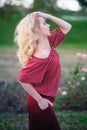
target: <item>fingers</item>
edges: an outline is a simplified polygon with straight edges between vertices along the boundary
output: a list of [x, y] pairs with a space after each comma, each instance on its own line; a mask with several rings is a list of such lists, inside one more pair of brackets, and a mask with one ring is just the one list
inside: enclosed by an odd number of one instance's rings
[[37, 13], [36, 16], [39, 17], [43, 17], [43, 15], [41, 13]]
[[37, 17], [41, 17], [46, 18], [45, 13], [39, 12], [37, 12], [36, 15]]
[[34, 13], [37, 17], [42, 15], [41, 12], [34, 12]]
[[53, 103], [52, 102], [48, 100], [48, 102], [52, 107], [53, 105]]

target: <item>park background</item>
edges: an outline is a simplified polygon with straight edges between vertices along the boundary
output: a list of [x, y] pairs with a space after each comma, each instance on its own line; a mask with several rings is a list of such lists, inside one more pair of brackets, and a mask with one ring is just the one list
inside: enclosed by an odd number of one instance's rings
[[[28, 130], [28, 119], [26, 101], [27, 94], [20, 85], [17, 80], [17, 76], [21, 68], [18, 59], [16, 55], [17, 50], [17, 46], [14, 42], [14, 33], [16, 26], [21, 19], [27, 14], [33, 11], [41, 11], [52, 14], [53, 15], [61, 18], [72, 24], [72, 28], [70, 32], [67, 34], [66, 39], [61, 45], [57, 47], [57, 51], [59, 52], [61, 58], [62, 74], [60, 85], [56, 99], [55, 106], [55, 111], [59, 121], [62, 130], [87, 130], [87, 1], [85, 0], [1, 0], [0, 3], [0, 130]], [[54, 24], [51, 21], [47, 20], [47, 22], [51, 24], [51, 30], [55, 29], [58, 26]]]

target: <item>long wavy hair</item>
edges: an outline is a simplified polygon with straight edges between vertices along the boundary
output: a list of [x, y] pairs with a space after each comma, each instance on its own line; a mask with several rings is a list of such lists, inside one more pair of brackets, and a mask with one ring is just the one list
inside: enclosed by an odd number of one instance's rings
[[15, 35], [14, 40], [17, 44], [18, 46], [17, 55], [19, 59], [19, 61], [21, 64], [21, 65], [25, 66], [29, 61], [33, 54], [35, 50], [38, 39], [37, 32], [38, 27], [39, 29], [39, 22], [37, 16], [36, 18], [36, 13], [34, 12], [32, 13], [31, 13], [25, 16], [18, 24], [15, 31]]

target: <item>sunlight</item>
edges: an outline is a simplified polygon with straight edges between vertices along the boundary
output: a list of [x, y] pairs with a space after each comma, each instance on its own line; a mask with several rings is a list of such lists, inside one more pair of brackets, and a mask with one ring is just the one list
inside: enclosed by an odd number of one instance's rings
[[29, 8], [31, 7], [31, 4], [35, 1], [33, 0], [22, 0], [22, 5], [23, 3], [24, 7]]
[[[33, 3], [34, 0], [20, 0], [22, 1], [15, 0], [11, 0], [11, 5], [18, 5], [16, 6], [22, 5], [26, 8], [30, 8], [32, 3]], [[4, 0], [0, 0], [0, 7], [2, 7], [6, 4], [4, 3], [9, 3], [9, 1]]]
[[[57, 6], [63, 9], [65, 9], [73, 11], [77, 11], [81, 10], [81, 6], [80, 6], [78, 1], [76, 0], [57, 0]], [[22, 5], [26, 8], [30, 8], [32, 3], [35, 1], [33, 0], [20, 0], [22, 1], [15, 0], [11, 0], [11, 4], [14, 5]], [[0, 0], [0, 7], [3, 7], [5, 4], [6, 3], [10, 2], [5, 0]]]
[[58, 6], [63, 9], [67, 9], [73, 11], [77, 11], [81, 10], [81, 8], [77, 0], [58, 0], [57, 3]]

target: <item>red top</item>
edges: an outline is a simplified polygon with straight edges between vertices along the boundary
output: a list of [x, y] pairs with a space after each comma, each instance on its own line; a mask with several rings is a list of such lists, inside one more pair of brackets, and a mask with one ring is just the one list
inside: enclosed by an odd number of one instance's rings
[[29, 83], [32, 84], [35, 89], [36, 90], [41, 94], [48, 96], [55, 97], [57, 92], [60, 79], [61, 73], [60, 61], [59, 56], [57, 52], [54, 48], [58, 45], [64, 40], [66, 35], [59, 29], [54, 29], [56, 30], [53, 30], [48, 38], [50, 43], [51, 49], [49, 56], [46, 58], [38, 58], [34, 56], [33, 55], [29, 62], [29, 63], [26, 64], [25, 68], [23, 68], [20, 72], [18, 76], [18, 80], [25, 83]]

